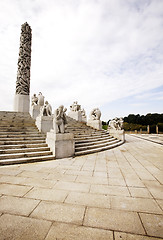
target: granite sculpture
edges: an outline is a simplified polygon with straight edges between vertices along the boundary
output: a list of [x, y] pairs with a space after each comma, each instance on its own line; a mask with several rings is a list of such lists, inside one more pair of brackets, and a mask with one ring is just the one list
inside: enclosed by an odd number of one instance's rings
[[33, 94], [32, 98], [31, 99], [31, 105], [33, 106], [38, 105], [38, 96], [37, 98], [36, 94]]
[[32, 32], [31, 28], [26, 21], [21, 27], [20, 46], [19, 50], [18, 67], [17, 73], [16, 88], [15, 96], [14, 101], [14, 111], [19, 112], [29, 112], [30, 106], [30, 100], [29, 96], [30, 92], [30, 77], [31, 57], [31, 48], [32, 36]]
[[26, 21], [21, 27], [20, 47], [19, 50], [18, 69], [17, 73], [16, 90], [16, 94], [27, 95], [29, 95], [30, 91], [30, 75], [31, 57], [31, 43], [32, 37], [31, 28]]
[[61, 106], [60, 106], [55, 110], [54, 115], [53, 124], [54, 132], [57, 133], [65, 133], [66, 126], [67, 122], [66, 115], [65, 113], [67, 109], [66, 110], [62, 104]]
[[41, 92], [39, 92], [38, 97], [38, 105], [41, 107], [45, 106], [44, 105], [44, 97]]
[[74, 101], [72, 105], [70, 107], [70, 113], [69, 111], [68, 116], [76, 120], [77, 121], [81, 122], [82, 120], [81, 105], [79, 105], [77, 101]]
[[110, 121], [109, 122], [109, 127], [112, 129], [118, 130], [122, 130], [123, 128], [123, 118], [122, 117], [120, 118], [116, 118], [118, 117], [115, 118]]
[[79, 105], [77, 101], [74, 101], [72, 105], [70, 106], [70, 110], [76, 112], [81, 110], [81, 105]]
[[40, 112], [40, 114], [43, 116], [51, 116], [52, 114], [52, 109], [51, 105], [47, 102], [49, 101], [45, 101], [44, 107], [43, 105]]
[[99, 108], [94, 108], [90, 113], [90, 119], [93, 120], [100, 120], [101, 114], [101, 110], [100, 112]]

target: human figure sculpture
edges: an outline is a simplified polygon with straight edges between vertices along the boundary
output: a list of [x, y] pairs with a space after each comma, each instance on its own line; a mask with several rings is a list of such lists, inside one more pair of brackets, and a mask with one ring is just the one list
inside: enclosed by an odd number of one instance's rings
[[53, 126], [55, 133], [65, 133], [66, 126], [65, 126], [67, 123], [66, 115], [65, 113], [67, 109], [66, 110], [62, 104], [61, 106], [60, 106], [56, 109], [54, 113]]
[[117, 118], [112, 119], [109, 123], [110, 128], [118, 130], [122, 130], [123, 128], [123, 118], [122, 117], [120, 118], [115, 117]]
[[100, 120], [101, 114], [101, 110], [100, 112], [99, 108], [94, 108], [90, 113], [90, 119], [93, 120]]
[[73, 111], [77, 112], [77, 111], [81, 110], [81, 105], [79, 105], [77, 101], [74, 101], [72, 105], [70, 106], [70, 110]]
[[45, 106], [44, 105], [44, 97], [41, 92], [39, 92], [38, 97], [38, 105], [41, 107]]
[[86, 113], [84, 109], [84, 107], [81, 111], [82, 117], [85, 117], [86, 119]]
[[49, 105], [48, 101], [45, 101], [45, 103], [41, 110], [41, 115], [44, 116], [51, 116], [52, 114], [52, 108], [50, 104]]
[[38, 104], [38, 98], [35, 93], [34, 95], [33, 93], [32, 99], [31, 97], [32, 103], [31, 105], [33, 106]]

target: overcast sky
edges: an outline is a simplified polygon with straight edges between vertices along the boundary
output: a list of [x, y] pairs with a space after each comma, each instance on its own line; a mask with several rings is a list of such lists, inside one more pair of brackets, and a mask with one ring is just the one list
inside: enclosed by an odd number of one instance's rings
[[95, 107], [99, 107], [102, 111], [102, 120], [107, 120], [116, 116], [120, 117], [133, 113], [145, 114], [149, 112], [163, 112], [163, 0], [0, 0], [0, 110], [13, 110], [13, 102], [15, 91], [21, 24], [27, 21], [32, 29], [32, 52], [31, 75], [31, 96], [35, 93], [42, 92], [46, 99], [51, 103], [53, 110], [62, 104], [69, 108], [73, 101], [77, 100], [86, 110], [87, 114]]

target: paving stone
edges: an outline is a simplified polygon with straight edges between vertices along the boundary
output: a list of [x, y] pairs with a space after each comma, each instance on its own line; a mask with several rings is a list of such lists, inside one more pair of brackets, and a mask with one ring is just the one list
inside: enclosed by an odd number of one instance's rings
[[126, 186], [126, 184], [123, 178], [118, 178], [120, 177], [116, 178], [109, 178], [109, 185], [122, 186]]
[[135, 234], [132, 234], [120, 232], [114, 232], [114, 234], [115, 240], [160, 240], [157, 238], [150, 237], [146, 236], [143, 236]]
[[101, 184], [108, 185], [108, 181], [107, 177], [96, 177], [82, 176], [78, 176], [76, 180], [76, 182], [84, 183], [97, 184]]
[[163, 186], [148, 187], [147, 185], [147, 187], [148, 189], [154, 197], [154, 198], [158, 199], [162, 199], [163, 201]]
[[149, 191], [148, 192], [147, 188], [141, 188], [133, 187], [129, 187], [129, 191], [130, 191], [132, 197], [147, 198], [153, 198]]
[[93, 172], [91, 171], [83, 171], [71, 170], [67, 170], [65, 174], [68, 175], [72, 175], [85, 176], [92, 176]]
[[106, 208], [110, 208], [110, 197], [107, 195], [93, 194], [89, 193], [85, 193], [71, 192], [66, 199], [66, 201], [64, 202], [68, 203], [80, 205], [96, 207]]
[[128, 178], [127, 179], [124, 175], [127, 186], [134, 187], [145, 187], [143, 183], [140, 179]]
[[37, 199], [50, 201], [63, 202], [68, 194], [68, 192], [61, 190], [53, 189], [37, 188], [33, 188], [32, 190], [25, 195], [25, 197], [30, 198], [32, 198]]
[[163, 211], [163, 200], [156, 200], [156, 201], [162, 209]]
[[123, 196], [130, 196], [129, 192], [127, 188], [128, 187], [113, 186], [97, 185], [91, 185], [91, 187], [90, 192], [93, 193], [106, 194], [110, 195]]
[[32, 187], [24, 186], [15, 185], [7, 184], [0, 184], [0, 193], [2, 194], [9, 195], [18, 196], [22, 196], [28, 192]]
[[0, 199], [0, 212], [7, 213], [22, 215], [27, 216], [31, 213], [33, 209], [37, 206], [40, 201], [38, 200], [23, 198], [16, 197], [10, 196], [2, 196]]
[[68, 191], [72, 191], [85, 192], [89, 192], [90, 186], [90, 184], [71, 182], [65, 182], [61, 181], [57, 183], [56, 184], [54, 187], [55, 189], [59, 189]]
[[161, 215], [148, 214], [140, 213], [140, 216], [142, 220], [142, 222], [146, 230], [148, 235], [158, 237], [163, 237], [163, 216]]
[[100, 172], [98, 168], [98, 171], [94, 171], [93, 176], [94, 177], [102, 177], [107, 178], [107, 171]]
[[155, 200], [151, 199], [140, 198], [124, 197], [116, 197], [112, 196], [111, 199], [111, 208], [115, 209], [119, 209], [129, 211], [143, 212], [156, 213], [162, 213], [162, 211], [158, 205]]
[[63, 175], [59, 174], [50, 174], [45, 178], [48, 179], [53, 179], [59, 181], [57, 180], [66, 181], [75, 181], [75, 180], [77, 176], [78, 175], [74, 176], [76, 175], [69, 175], [61, 174]]
[[50, 180], [35, 178], [29, 178], [13, 176], [0, 176], [0, 182], [5, 183], [17, 184], [22, 185], [38, 187], [51, 188], [54, 186], [57, 181], [58, 180]]
[[44, 173], [29, 171], [24, 171], [22, 172], [18, 175], [16, 175], [22, 177], [37, 178], [43, 178], [47, 177], [48, 173]]
[[19, 216], [4, 214], [4, 215], [0, 217], [0, 230], [1, 228], [0, 240], [4, 240], [4, 239], [8, 240], [12, 239], [19, 240], [43, 240], [48, 232], [50, 228], [51, 224], [51, 222], [44, 220], [33, 219], [31, 218]]
[[1, 167], [0, 170], [0, 174], [3, 175], [8, 175], [11, 176], [9, 175], [13, 176], [17, 175], [22, 172], [22, 170], [9, 168], [8, 166], [6, 167]]
[[54, 221], [67, 222], [81, 225], [82, 223], [85, 210], [85, 208], [86, 207], [67, 204], [54, 203], [46, 202], [42, 201], [36, 209], [32, 212], [31, 216], [35, 218], [50, 220]]
[[132, 212], [120, 211], [107, 209], [93, 208], [88, 208], [86, 211], [84, 222], [84, 225], [87, 226], [95, 227], [104, 229], [121, 231], [128, 232], [129, 232], [140, 234], [145, 234], [144, 230], [141, 223], [137, 213]]
[[50, 230], [45, 240], [63, 239], [66, 240], [106, 240], [113, 240], [113, 233], [112, 231], [99, 229], [81, 226], [70, 224], [59, 223], [55, 222], [50, 229]]

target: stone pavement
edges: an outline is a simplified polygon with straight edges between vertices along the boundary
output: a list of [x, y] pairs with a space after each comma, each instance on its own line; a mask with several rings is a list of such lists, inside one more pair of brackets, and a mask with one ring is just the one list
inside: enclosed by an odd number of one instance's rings
[[163, 146], [158, 144], [139, 139], [132, 136], [127, 136], [127, 142], [123, 145], [114, 149], [99, 153], [80, 157], [37, 163], [25, 164], [0, 167], [0, 239], [33, 240], [40, 240], [44, 239], [49, 240], [154, 240], [163, 239]]

